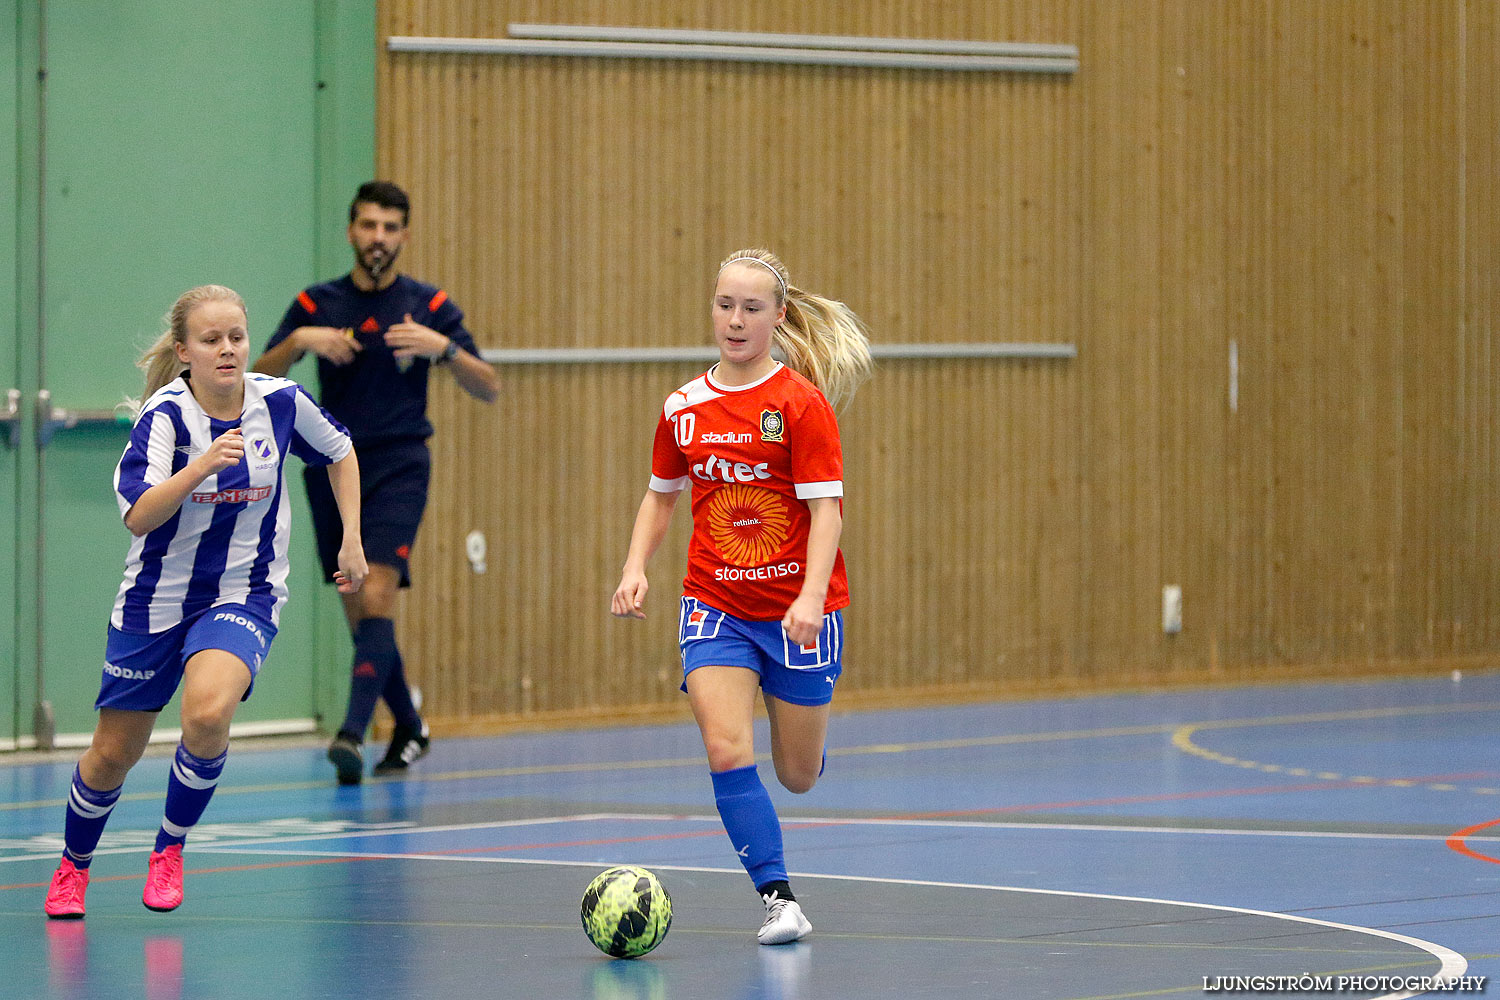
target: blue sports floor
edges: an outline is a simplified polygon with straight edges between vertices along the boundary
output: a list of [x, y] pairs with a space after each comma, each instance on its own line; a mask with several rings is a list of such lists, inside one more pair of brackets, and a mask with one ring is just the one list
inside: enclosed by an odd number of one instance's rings
[[[1204, 690], [834, 715], [827, 774], [810, 794], [795, 797], [774, 785], [796, 891], [816, 929], [798, 945], [760, 948], [753, 937], [763, 911], [716, 818], [701, 747], [692, 724], [444, 740], [406, 777], [337, 788], [320, 743], [235, 743], [217, 798], [187, 844], [186, 903], [168, 915], [141, 906], [146, 855], [159, 821], [168, 758], [157, 750], [134, 770], [94, 862], [86, 921], [47, 921], [40, 907], [57, 854], [73, 755], [0, 759], [0, 995], [14, 1000], [94, 998], [529, 998], [1006, 998], [1040, 1000], [1271, 994], [1353, 997], [1417, 996], [1424, 977], [1457, 976], [1468, 990], [1500, 971], [1500, 825], [1500, 771], [1496, 738], [1500, 672], [1413, 680]], [[662, 946], [638, 961], [611, 961], [593, 949], [579, 927], [578, 900], [593, 873], [616, 862], [654, 868], [674, 896], [674, 925]]]

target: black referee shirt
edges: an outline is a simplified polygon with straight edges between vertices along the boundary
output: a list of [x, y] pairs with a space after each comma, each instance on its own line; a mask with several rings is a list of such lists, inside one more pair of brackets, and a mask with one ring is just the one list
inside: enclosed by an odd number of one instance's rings
[[463, 325], [463, 313], [442, 290], [402, 274], [385, 290], [370, 292], [360, 290], [349, 275], [305, 289], [294, 300], [267, 345], [268, 350], [283, 341], [300, 326], [328, 326], [350, 330], [362, 347], [350, 364], [340, 366], [318, 357], [320, 403], [350, 431], [356, 448], [401, 440], [426, 439], [434, 430], [426, 415], [428, 378], [431, 365], [426, 359], [414, 359], [404, 370], [384, 340], [386, 330], [410, 314], [413, 320], [451, 338], [462, 350], [479, 354], [472, 336]]

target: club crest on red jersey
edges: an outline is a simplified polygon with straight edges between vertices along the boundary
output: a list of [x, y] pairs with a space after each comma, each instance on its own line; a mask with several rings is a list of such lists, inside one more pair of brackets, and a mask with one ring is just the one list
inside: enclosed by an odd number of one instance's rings
[[771, 442], [782, 442], [784, 433], [784, 420], [780, 411], [775, 409], [763, 409], [760, 415], [760, 435], [762, 441]]

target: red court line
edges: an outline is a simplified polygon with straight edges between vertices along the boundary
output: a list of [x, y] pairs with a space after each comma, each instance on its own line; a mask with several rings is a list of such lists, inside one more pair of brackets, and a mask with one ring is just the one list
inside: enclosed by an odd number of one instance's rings
[[1299, 785], [1277, 785], [1149, 795], [1113, 797], [1068, 801], [1036, 803], [978, 809], [939, 811], [905, 814], [901, 818], [914, 819], [949, 818], [971, 815], [986, 815], [1059, 809], [1201, 799], [1330, 789], [1349, 787], [1371, 787], [1367, 782], [1318, 782]]
[[[602, 846], [653, 841], [677, 840], [715, 836], [726, 836], [722, 828], [631, 837], [606, 838], [493, 846], [440, 851], [444, 854], [470, 854], [549, 849], [583, 846]], [[665, 820], [680, 819], [677, 817], [661, 817]]]
[[[606, 846], [630, 843], [639, 843], [709, 837], [727, 836], [722, 827], [717, 826], [712, 829], [706, 830], [627, 837], [605, 838], [556, 842], [545, 842], [440, 851], [444, 855], [486, 853], [549, 849], [582, 846]], [[788, 821], [782, 823], [783, 830], [824, 828], [848, 825], [837, 821], [813, 822]], [[663, 820], [680, 820], [684, 817], [665, 817], [658, 817]]]
[[901, 814], [900, 819], [934, 819], [1085, 807], [1218, 798], [1227, 797], [1352, 788], [1386, 788], [1392, 780], [1419, 782], [1469, 780], [1490, 775], [1494, 772], [1475, 772], [1462, 774], [1438, 775], [1396, 779], [1379, 779], [1375, 782], [1345, 780], [1283, 785], [1268, 785], [1149, 795], [1112, 797], [1058, 802], [1036, 803], [976, 809]]
[[1446, 841], [1447, 846], [1456, 852], [1481, 861], [1500, 864], [1500, 858], [1496, 858], [1474, 850], [1467, 845], [1465, 841], [1468, 837], [1488, 828], [1500, 825], [1500, 819], [1496, 819], [1471, 826], [1455, 832]]

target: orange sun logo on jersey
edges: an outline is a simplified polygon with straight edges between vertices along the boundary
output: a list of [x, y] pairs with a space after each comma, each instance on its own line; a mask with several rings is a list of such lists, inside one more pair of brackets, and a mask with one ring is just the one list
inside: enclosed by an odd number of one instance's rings
[[710, 500], [707, 515], [708, 533], [720, 555], [727, 561], [738, 566], [752, 566], [764, 563], [771, 559], [788, 536], [791, 521], [782, 498], [771, 490], [735, 483], [716, 491]]

